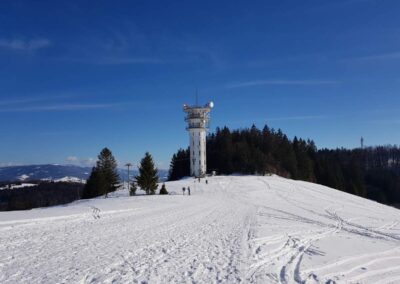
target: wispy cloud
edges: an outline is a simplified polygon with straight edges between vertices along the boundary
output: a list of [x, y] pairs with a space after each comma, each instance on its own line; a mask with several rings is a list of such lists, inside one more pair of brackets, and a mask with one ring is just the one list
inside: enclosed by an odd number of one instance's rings
[[264, 120], [269, 121], [292, 121], [309, 120], [317, 120], [330, 118], [328, 116], [320, 115], [309, 115], [307, 116], [291, 116], [283, 117], [267, 118]]
[[30, 51], [45, 48], [50, 46], [51, 44], [50, 40], [45, 38], [25, 39], [14, 38], [12, 39], [6, 39], [2, 38], [1, 40], [0, 38], [0, 48], [23, 51]]
[[152, 36], [141, 32], [135, 25], [129, 22], [117, 22], [113, 24], [108, 23], [101, 29], [85, 29], [78, 35], [70, 41], [62, 43], [64, 48], [64, 53], [53, 58], [60, 61], [99, 65], [125, 65], [148, 64], [164, 64], [165, 60], [161, 53], [157, 51], [162, 47], [160, 42], [155, 43], [151, 40]]
[[0, 106], [24, 105], [32, 103], [43, 102], [47, 101], [52, 101], [69, 98], [74, 97], [70, 95], [58, 95], [56, 96], [47, 96], [49, 97], [43, 96], [42, 96], [22, 97], [18, 99], [6, 100], [0, 100]]
[[250, 120], [244, 120], [230, 121], [230, 123], [239, 124], [244, 124], [248, 125], [252, 123], [258, 123], [262, 124], [271, 122], [288, 121], [303, 121], [307, 120], [312, 121], [322, 120], [326, 119], [337, 118], [338, 116], [315, 115], [314, 115], [298, 115], [296, 116], [273, 117], [259, 118], [258, 118]]
[[69, 156], [64, 160], [69, 164], [70, 164], [82, 166], [89, 167], [93, 166], [96, 162], [96, 159], [92, 158], [82, 158], [75, 156]]
[[32, 106], [12, 108], [0, 108], [0, 112], [4, 113], [5, 112], [32, 112], [55, 111], [73, 111], [86, 110], [105, 109], [109, 109], [120, 105], [118, 104], [53, 104], [55, 105], [37, 106]]
[[128, 21], [117, 21], [112, 24], [107, 23], [101, 30], [97, 29], [87, 29], [71, 40], [63, 44], [64, 49], [63, 54], [54, 56], [54, 60], [77, 62], [79, 63], [101, 65], [124, 65], [147, 64], [151, 65], [162, 64], [185, 64], [192, 63], [192, 69], [204, 63], [217, 69], [224, 65], [221, 55], [224, 50], [215, 43], [210, 46], [191, 34], [185, 34], [178, 36], [167, 32], [145, 33], [135, 23]]
[[400, 59], [400, 52], [393, 52], [391, 53], [387, 53], [377, 54], [361, 57], [356, 58], [356, 60], [391, 60]]
[[12, 162], [0, 162], [0, 167], [5, 167], [18, 166], [23, 164]]
[[78, 59], [70, 58], [66, 58], [66, 60], [71, 61], [78, 61], [83, 63], [87, 63], [101, 65], [123, 65], [146, 64], [161, 64], [166, 63], [166, 61], [158, 58], [144, 57], [124, 57], [126, 56], [119, 57], [115, 57], [99, 56], [95, 58], [85, 57], [87, 58], [76, 58]]
[[235, 83], [231, 83], [226, 85], [225, 88], [231, 89], [232, 88], [236, 88], [249, 87], [267, 85], [305, 85], [303, 86], [312, 85], [320, 85], [339, 84], [340, 82], [341, 81], [331, 80], [254, 80], [252, 81], [248, 81]]
[[68, 156], [66, 159], [66, 161], [71, 163], [75, 163], [79, 161], [79, 158], [76, 156]]
[[400, 124], [400, 119], [382, 119], [378, 120], [372, 120], [369, 122], [376, 124], [396, 124], [394, 125]]

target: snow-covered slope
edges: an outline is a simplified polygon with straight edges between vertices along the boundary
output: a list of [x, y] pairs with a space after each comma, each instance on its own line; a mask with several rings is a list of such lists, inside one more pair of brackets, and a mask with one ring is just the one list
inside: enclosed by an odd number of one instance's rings
[[86, 180], [84, 179], [77, 178], [75, 177], [67, 176], [62, 178], [56, 179], [55, 178], [54, 182], [62, 182], [79, 183], [86, 183]]
[[[26, 211], [0, 213], [0, 283], [220, 283], [400, 283], [400, 211], [380, 204], [315, 184], [285, 179], [276, 176], [266, 177], [243, 176], [239, 177], [209, 177], [209, 184], [195, 182], [191, 179], [166, 184], [168, 190], [174, 194], [167, 196], [144, 196], [128, 197], [126, 192], [117, 192], [113, 197], [74, 202], [70, 205]], [[182, 196], [181, 189], [190, 185], [192, 196]]]

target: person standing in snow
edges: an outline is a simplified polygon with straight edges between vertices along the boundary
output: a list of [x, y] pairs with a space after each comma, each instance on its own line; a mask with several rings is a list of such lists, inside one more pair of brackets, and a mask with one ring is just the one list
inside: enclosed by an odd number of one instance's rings
[[184, 196], [185, 194], [185, 187], [182, 188], [183, 194]]
[[190, 197], [191, 192], [190, 194], [190, 187], [188, 187], [188, 194]]

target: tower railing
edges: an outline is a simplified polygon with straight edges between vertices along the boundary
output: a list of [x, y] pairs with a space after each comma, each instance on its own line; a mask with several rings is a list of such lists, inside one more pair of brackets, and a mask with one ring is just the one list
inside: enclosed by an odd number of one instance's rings
[[208, 119], [208, 115], [204, 113], [200, 113], [202, 114], [189, 114], [185, 117], [185, 121], [187, 121], [191, 119]]
[[206, 129], [206, 131], [209, 127], [208, 123], [195, 123], [191, 124], [188, 124], [190, 125], [186, 127], [186, 130], [193, 129]]

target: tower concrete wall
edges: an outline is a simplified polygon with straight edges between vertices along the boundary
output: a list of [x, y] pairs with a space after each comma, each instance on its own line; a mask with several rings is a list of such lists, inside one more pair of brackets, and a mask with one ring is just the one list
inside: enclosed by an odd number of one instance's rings
[[205, 175], [207, 171], [206, 166], [206, 129], [197, 128], [197, 129], [189, 129], [190, 152], [190, 171], [192, 176], [200, 177]]

